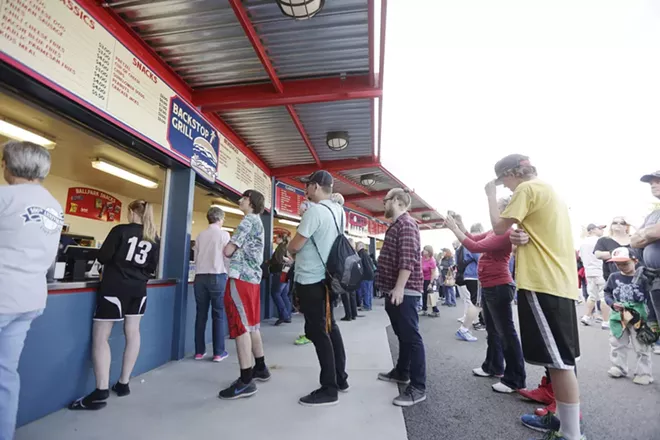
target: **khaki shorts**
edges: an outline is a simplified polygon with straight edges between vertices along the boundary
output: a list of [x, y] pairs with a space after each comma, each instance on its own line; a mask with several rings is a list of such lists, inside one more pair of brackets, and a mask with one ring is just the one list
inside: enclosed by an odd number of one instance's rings
[[604, 290], [606, 283], [602, 276], [597, 276], [593, 277], [587, 277], [587, 285], [588, 299], [595, 302], [599, 300], [604, 300]]

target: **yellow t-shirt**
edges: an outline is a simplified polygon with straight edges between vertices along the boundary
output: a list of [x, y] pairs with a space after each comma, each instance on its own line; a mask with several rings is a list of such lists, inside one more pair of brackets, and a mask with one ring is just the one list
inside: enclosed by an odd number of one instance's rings
[[530, 237], [530, 241], [525, 245], [518, 247], [516, 253], [516, 281], [518, 288], [573, 299], [578, 299], [578, 281], [575, 250], [573, 244], [568, 208], [549, 184], [537, 179], [533, 179], [522, 183], [517, 187], [506, 210], [501, 214], [502, 218], [514, 219]]

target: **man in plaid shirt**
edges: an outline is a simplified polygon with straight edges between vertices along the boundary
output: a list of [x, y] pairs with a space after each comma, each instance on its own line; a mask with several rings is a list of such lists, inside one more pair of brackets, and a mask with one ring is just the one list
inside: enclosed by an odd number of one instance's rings
[[394, 405], [407, 407], [426, 400], [425, 386], [426, 376], [425, 348], [418, 326], [417, 302], [423, 291], [423, 278], [421, 262], [421, 249], [419, 229], [416, 222], [407, 212], [411, 205], [411, 196], [407, 190], [393, 188], [384, 199], [385, 217], [393, 222], [386, 233], [384, 243], [378, 260], [377, 287], [386, 295], [385, 308], [399, 342], [400, 352], [396, 367], [388, 373], [380, 373], [377, 379], [409, 385], [404, 391], [392, 401]]

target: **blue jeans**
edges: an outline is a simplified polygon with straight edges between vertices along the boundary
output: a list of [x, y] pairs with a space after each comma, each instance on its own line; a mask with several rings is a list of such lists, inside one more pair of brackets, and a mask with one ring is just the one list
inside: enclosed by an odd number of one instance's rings
[[[487, 333], [487, 355], [482, 367], [485, 372], [494, 375], [504, 375], [500, 382], [515, 390], [525, 388], [526, 375], [521, 345], [514, 324], [511, 304], [516, 292], [515, 286], [506, 284], [482, 289], [482, 300], [481, 300]], [[503, 365], [506, 360], [506, 369]]]
[[358, 295], [361, 300], [363, 308], [366, 310], [372, 310], [373, 287], [374, 281], [372, 280], [363, 280], [360, 285], [358, 289]]
[[385, 299], [385, 308], [391, 322], [392, 328], [398, 339], [399, 345], [399, 355], [396, 367], [397, 371], [404, 377], [410, 377], [410, 383], [416, 390], [425, 391], [426, 373], [425, 348], [418, 326], [419, 318], [417, 311], [417, 305], [418, 297], [405, 295], [402, 303], [398, 307], [392, 304], [389, 295]]
[[0, 314], [0, 440], [12, 440], [14, 437], [20, 389], [20, 378], [17, 370], [27, 333], [33, 320], [41, 314], [42, 310], [16, 314]]
[[271, 274], [271, 294], [276, 307], [278, 311], [278, 317], [282, 320], [290, 320], [292, 308], [288, 294], [288, 283], [282, 283], [280, 277], [282, 273]]
[[209, 305], [211, 308], [212, 324], [213, 356], [221, 356], [225, 351], [224, 318], [225, 320], [224, 298], [227, 281], [227, 274], [198, 274], [195, 278], [194, 286], [196, 305], [195, 334], [195, 350], [196, 354], [204, 354], [206, 351], [205, 334], [208, 317]]
[[445, 304], [453, 306], [457, 305], [456, 304], [456, 287], [454, 286], [444, 286], [443, 284], [442, 288], [445, 296]]

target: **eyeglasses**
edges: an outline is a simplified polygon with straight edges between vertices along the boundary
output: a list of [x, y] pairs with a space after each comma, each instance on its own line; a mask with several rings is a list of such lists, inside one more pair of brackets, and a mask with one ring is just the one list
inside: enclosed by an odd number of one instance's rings
[[612, 225], [618, 225], [627, 226], [628, 224], [624, 221], [614, 221], [613, 220]]
[[389, 201], [394, 199], [391, 197], [387, 198], [384, 198], [383, 201], [384, 204], [387, 204], [388, 200]]

